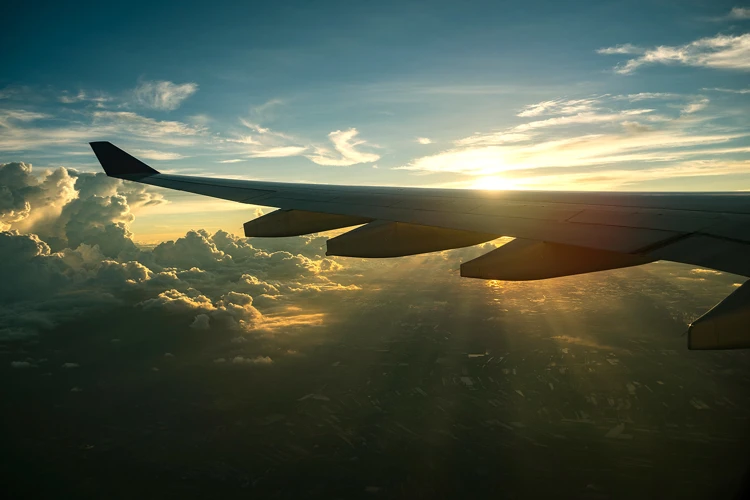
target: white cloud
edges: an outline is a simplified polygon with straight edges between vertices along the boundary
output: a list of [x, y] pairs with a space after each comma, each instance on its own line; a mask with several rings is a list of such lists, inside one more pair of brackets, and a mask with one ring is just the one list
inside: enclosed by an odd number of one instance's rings
[[238, 159], [233, 159], [221, 160], [216, 163], [227, 164], [237, 163], [242, 162], [247, 160], [240, 158], [236, 158]]
[[307, 156], [308, 159], [320, 165], [331, 166], [349, 166], [361, 163], [369, 163], [374, 162], [380, 159], [380, 155], [358, 151], [357, 147], [366, 144], [366, 141], [357, 139], [358, 131], [354, 128], [344, 131], [339, 130], [329, 133], [329, 138], [333, 144], [335, 150], [339, 153], [340, 157], [338, 157], [326, 148], [316, 148], [316, 154]]
[[252, 158], [274, 158], [285, 157], [298, 156], [308, 150], [308, 148], [304, 146], [281, 146], [277, 147], [270, 147], [266, 149], [254, 149], [248, 156]]
[[708, 91], [713, 91], [726, 93], [743, 94], [750, 94], [750, 88], [742, 89], [738, 89], [718, 88], [704, 88], [701, 90]]
[[750, 19], [750, 8], [734, 7], [730, 12], [728, 16], [730, 19], [743, 20]]
[[77, 368], [79, 367], [79, 364], [71, 362], [67, 362], [62, 365], [62, 368], [68, 369]]
[[153, 109], [162, 110], [176, 110], [182, 103], [182, 102], [193, 94], [198, 90], [198, 85], [195, 83], [176, 84], [169, 81], [146, 81], [141, 83], [132, 91], [136, 102], [142, 106]]
[[178, 153], [153, 150], [134, 149], [132, 153], [137, 156], [144, 159], [155, 160], [176, 160], [185, 158], [186, 157]]
[[520, 132], [549, 127], [554, 127], [564, 125], [577, 125], [607, 123], [615, 123], [622, 120], [625, 117], [631, 117], [653, 112], [653, 109], [635, 109], [631, 110], [626, 110], [615, 113], [600, 114], [591, 112], [587, 113], [581, 113], [574, 115], [562, 116], [531, 122], [514, 127], [513, 130]]
[[706, 67], [719, 69], [750, 70], [750, 33], [738, 35], [717, 35], [713, 37], [703, 38], [681, 46], [659, 46], [649, 49], [638, 49], [632, 45], [620, 46], [597, 50], [601, 54], [641, 54], [637, 57], [629, 60], [625, 63], [617, 66], [614, 71], [623, 74], [630, 74], [640, 67], [649, 64], [662, 64], [666, 65], [675, 64], [698, 67]]
[[597, 108], [599, 100], [598, 96], [593, 98], [569, 100], [551, 100], [525, 106], [517, 115], [520, 117], [532, 117], [544, 115], [570, 114], [577, 113], [590, 112]]
[[10, 110], [12, 109], [7, 109], [5, 110], [0, 110], [0, 127], [9, 128], [13, 125], [10, 123], [14, 121], [19, 122], [29, 122], [51, 117], [49, 115], [42, 113], [28, 111], [21, 109]]
[[433, 141], [430, 139], [426, 137], [419, 137], [415, 140], [420, 144], [425, 145], [431, 144]]
[[672, 93], [650, 92], [640, 92], [642, 93], [624, 95], [618, 96], [614, 96], [613, 99], [620, 100], [624, 99], [633, 102], [637, 102], [642, 100], [651, 99], [680, 99], [684, 97], [679, 94]]
[[530, 140], [533, 136], [523, 133], [517, 133], [512, 131], [510, 132], [500, 132], [488, 134], [482, 134], [478, 133], [472, 136], [454, 141], [454, 144], [458, 146], [498, 145], [502, 144], [522, 142]]
[[[244, 152], [248, 158], [276, 158], [297, 156], [301, 155], [310, 148], [302, 145], [296, 139], [284, 133], [275, 131], [268, 128], [240, 117], [240, 123], [252, 132], [249, 134], [240, 134], [231, 139], [227, 142], [243, 145]], [[231, 163], [242, 161], [242, 159], [235, 159], [222, 161], [221, 163]]]
[[706, 108], [710, 101], [706, 98], [705, 98], [692, 102], [683, 107], [682, 112], [684, 114], [691, 114], [702, 110]]
[[611, 47], [598, 49], [597, 53], [606, 55], [625, 54], [636, 54], [643, 53], [644, 49], [638, 47], [632, 44], [628, 43]]
[[72, 94], [66, 91], [58, 96], [58, 101], [65, 104], [72, 104], [82, 102], [95, 102], [97, 107], [103, 107], [104, 103], [112, 101], [113, 98], [102, 93], [98, 93], [95, 95], [91, 95], [81, 89], [77, 94]]
[[258, 365], [269, 365], [273, 363], [273, 361], [270, 357], [266, 356], [259, 356], [252, 358], [246, 358], [241, 356], [237, 356], [232, 359], [233, 364]]

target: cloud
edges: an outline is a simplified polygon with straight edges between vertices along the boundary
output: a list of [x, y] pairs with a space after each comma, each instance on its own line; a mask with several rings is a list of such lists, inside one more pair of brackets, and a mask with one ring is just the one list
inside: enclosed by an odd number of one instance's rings
[[653, 99], [683, 99], [684, 96], [675, 93], [653, 92], [640, 92], [640, 93], [616, 96], [613, 97], [614, 99], [619, 100], [625, 99], [631, 102], [637, 102], [642, 100]]
[[78, 93], [74, 94], [65, 91], [57, 97], [58, 101], [64, 104], [72, 104], [84, 102], [91, 102], [95, 103], [96, 107], [104, 107], [104, 103], [114, 101], [114, 98], [105, 94], [100, 92], [95, 95], [91, 95], [81, 89]]
[[167, 152], [154, 150], [134, 149], [132, 153], [143, 159], [156, 160], [176, 160], [185, 158], [185, 156], [177, 153], [171, 152]]
[[682, 108], [682, 114], [690, 114], [695, 113], [702, 110], [706, 108], [709, 103], [709, 99], [704, 98], [699, 100], [692, 102], [688, 104]]
[[94, 125], [103, 125], [113, 131], [123, 132], [149, 141], [178, 145], [191, 145], [195, 139], [190, 139], [206, 131], [203, 127], [190, 125], [178, 121], [158, 120], [142, 116], [132, 112], [120, 111], [95, 111], [92, 115]]
[[79, 368], [79, 363], [67, 362], [63, 364], [62, 363], [62, 368], [67, 369]]
[[0, 293], [0, 339], [17, 340], [52, 330], [93, 310], [103, 312], [124, 307], [136, 307], [153, 318], [169, 318], [167, 323], [213, 332], [274, 332], [322, 324], [323, 315], [313, 312], [264, 316], [256, 306], [255, 297], [269, 309], [284, 308], [292, 301], [330, 293], [349, 293], [359, 291], [359, 287], [339, 283], [331, 277], [345, 270], [340, 263], [324, 256], [326, 237], [308, 236], [279, 241], [257, 240], [257, 248], [249, 240], [220, 230], [213, 234], [203, 230], [189, 231], [182, 237], [145, 249], [135, 246], [129, 229], [135, 208], [163, 203], [163, 199], [148, 186], [125, 182], [98, 174], [83, 173], [62, 168], [36, 175], [28, 163], [0, 164], [0, 222], [0, 258], [7, 266]]
[[750, 8], [734, 7], [728, 15], [729, 19], [741, 20], [745, 20], [750, 19]]
[[14, 361], [10, 363], [11, 368], [22, 369], [34, 367], [30, 362], [26, 361]]
[[[241, 356], [237, 356], [232, 359], [232, 363], [236, 365], [269, 365], [273, 363], [273, 361], [270, 357], [266, 356], [259, 356], [252, 358], [246, 358]], [[218, 359], [214, 361], [219, 362]]]
[[[707, 110], [711, 101], [703, 96], [641, 93], [625, 95], [608, 95], [577, 99], [560, 99], [544, 101], [524, 107], [522, 113], [524, 117], [541, 118], [493, 132], [479, 133], [454, 141], [454, 147], [431, 155], [420, 157], [398, 168], [411, 171], [453, 173], [486, 178], [504, 173], [503, 179], [495, 179], [489, 184], [509, 187], [536, 186], [547, 181], [560, 180], [560, 169], [588, 171], [578, 179], [593, 179], [592, 171], [606, 171], [618, 164], [631, 169], [633, 179], [640, 178], [634, 170], [647, 168], [646, 162], [673, 163], [716, 160], [718, 155], [746, 154], [747, 148], [736, 143], [749, 135], [744, 127], [711, 126], [714, 116], [699, 112]], [[689, 168], [650, 169], [647, 178], [655, 179], [654, 175], [709, 175], [709, 170], [693, 166]], [[649, 99], [653, 108], [622, 108], [631, 102]], [[622, 169], [609, 184], [627, 183]], [[576, 112], [584, 108], [590, 111]]]
[[363, 140], [357, 139], [358, 131], [354, 128], [344, 131], [339, 130], [329, 133], [328, 137], [333, 144], [335, 150], [341, 156], [337, 156], [326, 148], [316, 148], [316, 154], [307, 156], [308, 159], [320, 165], [329, 166], [350, 166], [355, 164], [376, 162], [381, 157], [377, 154], [358, 151], [356, 147], [368, 144]]
[[596, 52], [600, 54], [608, 55], [623, 54], [639, 54], [644, 52], [644, 49], [637, 47], [632, 44], [623, 44], [612, 47], [598, 49]]
[[741, 94], [750, 94], [750, 88], [744, 89], [738, 89], [718, 88], [704, 88], [701, 90], [708, 91], [713, 91], [726, 93]]
[[136, 102], [141, 106], [152, 109], [169, 111], [177, 109], [182, 103], [186, 99], [195, 93], [198, 89], [198, 85], [195, 83], [176, 84], [169, 81], [144, 81], [137, 86], [133, 91], [133, 95]]
[[713, 37], [703, 38], [681, 46], [660, 46], [649, 49], [639, 49], [630, 45], [601, 49], [596, 52], [603, 54], [639, 54], [639, 57], [628, 60], [626, 63], [616, 66], [615, 71], [621, 74], [628, 74], [645, 65], [654, 64], [672, 65], [674, 64], [697, 67], [746, 71], [750, 70], [750, 33], [738, 35], [717, 35]]
[[201, 330], [206, 330], [210, 328], [210, 317], [206, 314], [201, 313], [195, 316], [194, 321], [190, 324], [190, 328]]
[[304, 146], [282, 146], [280, 147], [272, 147], [265, 149], [254, 149], [248, 156], [251, 158], [274, 158], [298, 156], [308, 150], [308, 148]]
[[[299, 156], [309, 149], [307, 146], [302, 145], [294, 138], [286, 134], [272, 130], [268, 128], [241, 118], [240, 123], [252, 132], [249, 134], [245, 133], [237, 134], [234, 138], [228, 139], [229, 142], [242, 145], [247, 158], [277, 158], [284, 157]], [[226, 160], [220, 163], [231, 163], [237, 161], [242, 161], [242, 159], [235, 160]]]
[[419, 137], [415, 140], [420, 144], [425, 145], [431, 144], [433, 141], [430, 139], [426, 137]]
[[596, 97], [582, 99], [566, 100], [561, 99], [557, 100], [542, 101], [538, 103], [525, 106], [517, 115], [520, 117], [534, 117], [543, 115], [572, 114], [590, 112], [597, 108], [600, 99]]

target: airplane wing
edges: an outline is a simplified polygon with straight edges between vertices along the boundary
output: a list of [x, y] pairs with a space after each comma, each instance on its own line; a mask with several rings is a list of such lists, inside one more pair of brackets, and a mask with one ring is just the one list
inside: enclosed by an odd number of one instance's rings
[[[322, 185], [237, 180], [162, 174], [108, 142], [91, 142], [91, 146], [107, 176], [239, 202], [280, 209], [244, 224], [246, 237], [284, 237], [355, 226], [361, 226], [327, 241], [327, 255], [378, 258], [405, 256], [474, 245], [507, 235], [517, 239], [461, 266], [461, 276], [496, 280], [536, 280], [627, 267], [660, 260], [675, 261], [750, 277], [750, 193], [611, 193], [532, 191], [503, 191]], [[688, 333], [689, 349], [721, 349], [750, 347], [750, 280], [690, 326]]]

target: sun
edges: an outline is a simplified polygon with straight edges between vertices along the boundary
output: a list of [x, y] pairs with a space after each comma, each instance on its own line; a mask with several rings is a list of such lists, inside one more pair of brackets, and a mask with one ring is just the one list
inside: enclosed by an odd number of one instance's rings
[[519, 189], [518, 185], [512, 181], [506, 178], [497, 176], [478, 177], [471, 185], [471, 188], [475, 189], [492, 190], [504, 190]]

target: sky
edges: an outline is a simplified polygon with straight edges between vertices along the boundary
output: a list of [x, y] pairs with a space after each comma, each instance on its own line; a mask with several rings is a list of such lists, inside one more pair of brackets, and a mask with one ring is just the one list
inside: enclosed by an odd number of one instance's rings
[[[23, 161], [40, 170], [64, 166], [90, 172], [100, 169], [86, 143], [108, 139], [162, 171], [237, 178], [343, 184], [585, 190], [750, 190], [748, 169], [749, 139], [750, 6], [734, 2], [659, 1], [575, 2], [397, 2], [279, 2], [228, 7], [217, 3], [186, 3], [176, 10], [170, 2], [116, 3], [104, 9], [83, 2], [72, 5], [38, 2], [11, 6], [6, 18], [13, 20], [0, 36], [5, 49], [0, 87], [0, 160]], [[163, 207], [159, 213], [194, 215], [230, 206], [167, 195], [181, 207]], [[143, 218], [142, 237], [154, 241], [165, 235]]]
[[[459, 278], [459, 265], [510, 241], [505, 237], [473, 247], [395, 259], [373, 260], [325, 256], [326, 241], [334, 232], [279, 239], [242, 237], [242, 223], [269, 210], [105, 177], [87, 142], [109, 140], [162, 172], [288, 182], [492, 189], [750, 191], [750, 6], [735, 1], [499, 2], [322, 2], [150, 3], [14, 3], [3, 10], [0, 86], [0, 378], [0, 413], [10, 436], [3, 452], [13, 465], [13, 492], [100, 497], [120, 481], [125, 491], [247, 493], [250, 484], [260, 496], [308, 496], [308, 483], [287, 480], [303, 466], [321, 497], [416, 497], [475, 488], [479, 497], [511, 486], [518, 496], [547, 496], [549, 487], [572, 498], [635, 497], [654, 490], [664, 497], [718, 497], [734, 488], [746, 466], [749, 374], [746, 351], [699, 352], [686, 350], [686, 326], [740, 286], [746, 278], [670, 262], [534, 282], [501, 282]], [[346, 480], [329, 481], [329, 471], [345, 471]], [[38, 482], [39, 470], [56, 481]]]

